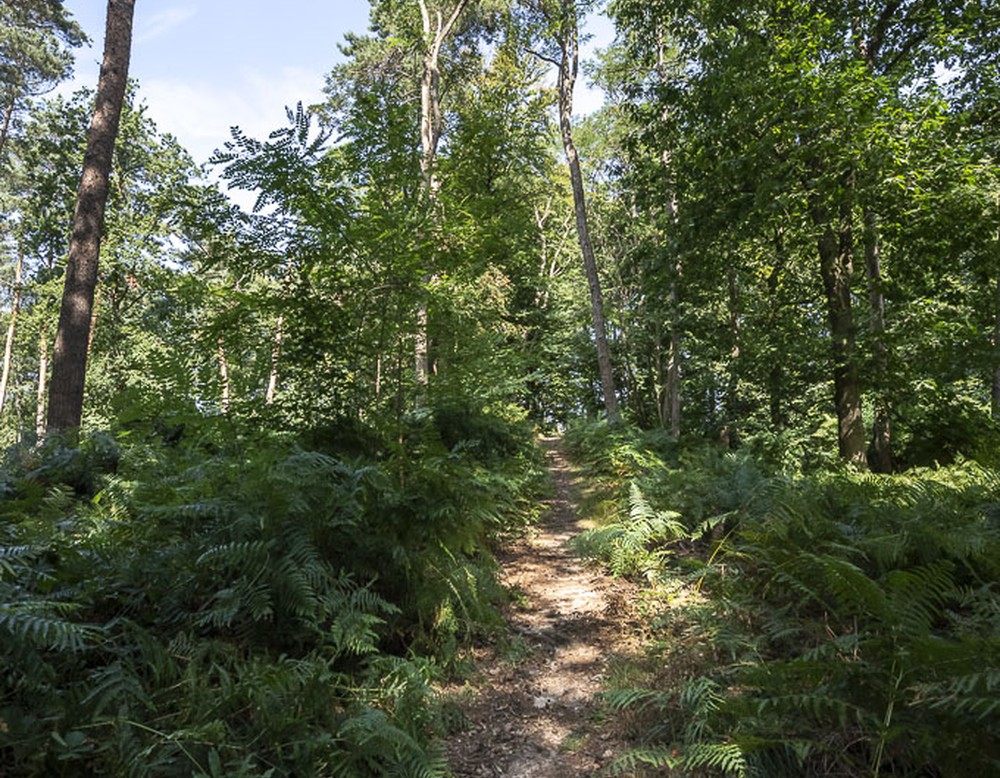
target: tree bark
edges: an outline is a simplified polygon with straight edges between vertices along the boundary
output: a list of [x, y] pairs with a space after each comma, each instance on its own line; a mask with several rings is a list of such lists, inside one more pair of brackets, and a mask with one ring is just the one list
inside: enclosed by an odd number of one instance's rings
[[265, 395], [265, 404], [269, 405], [272, 404], [276, 395], [279, 374], [278, 370], [283, 341], [284, 315], [283, 313], [279, 315], [276, 324], [275, 333], [272, 341], [271, 358], [271, 363], [269, 372], [268, 383]]
[[559, 64], [558, 91], [560, 129], [571, 180], [578, 237], [589, 288], [599, 372], [605, 410], [609, 421], [616, 424], [620, 421], [611, 357], [607, 337], [602, 290], [590, 234], [582, 171], [572, 132], [573, 91], [578, 71], [579, 52], [578, 25], [573, 0], [562, 0], [562, 11], [560, 19], [560, 39], [561, 59]]
[[993, 338], [994, 366], [992, 381], [992, 390], [991, 394], [992, 404], [992, 418], [995, 420], [1000, 420], [1000, 276], [998, 276], [996, 283], [995, 306], [996, 306]]
[[[284, 326], [285, 316], [283, 311], [277, 318], [274, 335], [272, 340], [271, 359], [267, 386], [265, 394], [265, 404], [272, 404], [276, 395], [279, 377], [279, 366], [284, 337]], [[289, 260], [286, 264], [282, 285], [281, 300], [287, 299], [291, 290], [293, 275], [293, 264]]]
[[[784, 429], [786, 421], [782, 400], [784, 392], [785, 377], [781, 359], [772, 358], [768, 374], [769, 414], [772, 427], [778, 432]], [[776, 327], [779, 310], [781, 306], [778, 294], [781, 274], [787, 259], [782, 228], [778, 228], [775, 233], [775, 263], [768, 274], [767, 279], [769, 318], [772, 329]]]
[[4, 110], [4, 114], [2, 124], [0, 127], [0, 153], [1, 155], [8, 139], [12, 119], [17, 100], [17, 96], [15, 93], [11, 98]]
[[48, 324], [43, 322], [39, 337], [38, 382], [36, 400], [36, 436], [39, 441], [46, 433], [46, 396], [48, 372]]
[[885, 306], [881, 274], [877, 218], [873, 211], [868, 208], [864, 209], [864, 243], [872, 337], [873, 361], [873, 382], [875, 387], [874, 406], [874, 416], [869, 464], [874, 472], [891, 473], [894, 469], [894, 459], [891, 444], [891, 424], [890, 407], [887, 395], [888, 365], [888, 347], [885, 340]]
[[727, 274], [728, 300], [728, 312], [731, 340], [728, 383], [726, 390], [726, 417], [722, 434], [729, 446], [735, 448], [739, 443], [740, 424], [743, 414], [743, 407], [740, 395], [742, 340], [742, 323], [740, 313], [740, 300], [738, 282], [735, 266], [730, 264]]
[[672, 437], [679, 438], [681, 431], [681, 351], [682, 343], [679, 325], [679, 296], [677, 276], [680, 272], [679, 262], [674, 265], [675, 277], [671, 284], [669, 298], [671, 311], [670, 334], [662, 414]]
[[24, 258], [23, 248], [19, 247], [14, 280], [10, 320], [8, 325], [5, 343], [3, 368], [0, 377], [0, 417], [5, 407], [8, 383], [12, 366], [13, 348], [22, 290], [22, 278]]
[[86, 149], [72, 228], [61, 309], [54, 348], [47, 426], [51, 432], [79, 427], [82, 417], [88, 344], [101, 241], [113, 154], [127, 83], [135, 0], [108, 0], [104, 56], [95, 98], [95, 109], [88, 133]]
[[[866, 205], [863, 210], [864, 244], [872, 338], [874, 386], [874, 414], [869, 463], [874, 472], [891, 473], [894, 469], [894, 459], [891, 446], [891, 425], [890, 406], [887, 395], [888, 367], [888, 350], [885, 338], [885, 306], [882, 288], [877, 219], [874, 211]], [[856, 58], [863, 63], [873, 78], [877, 78], [879, 50], [883, 39], [884, 30], [878, 24], [866, 35], [861, 9], [855, 6], [851, 9], [852, 31]], [[882, 17], [887, 22], [889, 17]]]
[[866, 466], [865, 443], [859, 373], [855, 358], [856, 334], [851, 299], [851, 279], [853, 272], [853, 245], [849, 206], [845, 205], [838, 221], [837, 230], [826, 206], [814, 204], [811, 210], [814, 224], [822, 230], [818, 242], [821, 273], [826, 295], [833, 361], [834, 392], [835, 406], [838, 423], [838, 447], [841, 458], [862, 469]]
[[[425, 0], [418, 0], [421, 15], [424, 49], [421, 76], [421, 199], [431, 213], [437, 198], [438, 184], [436, 177], [436, 158], [443, 126], [443, 115], [440, 90], [440, 55], [441, 49], [470, 0], [458, 0], [446, 17], [441, 9], [432, 10]], [[426, 300], [421, 299], [417, 306], [416, 319], [416, 333], [414, 341], [415, 377], [418, 386], [424, 387], [428, 386], [431, 369], [429, 357], [429, 314]], [[425, 285], [430, 282], [432, 276], [428, 272], [423, 279]]]
[[231, 402], [231, 387], [228, 361], [222, 335], [220, 334], [217, 340], [217, 359], [219, 371], [220, 393], [220, 407], [223, 414], [227, 414], [229, 410]]

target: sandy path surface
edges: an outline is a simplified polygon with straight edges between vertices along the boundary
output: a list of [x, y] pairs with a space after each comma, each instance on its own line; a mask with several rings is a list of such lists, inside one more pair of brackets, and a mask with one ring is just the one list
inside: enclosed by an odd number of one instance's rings
[[596, 696], [601, 692], [611, 656], [635, 650], [630, 616], [635, 588], [576, 558], [567, 542], [581, 530], [573, 477], [555, 439], [543, 441], [556, 489], [546, 516], [530, 536], [511, 543], [500, 556], [503, 583], [518, 596], [507, 616], [514, 638], [502, 653], [494, 648], [477, 651], [477, 671], [461, 694], [451, 692], [467, 722], [467, 728], [446, 740], [449, 761], [456, 778], [503, 776], [507, 778], [562, 778], [596, 775], [622, 748], [610, 713]]

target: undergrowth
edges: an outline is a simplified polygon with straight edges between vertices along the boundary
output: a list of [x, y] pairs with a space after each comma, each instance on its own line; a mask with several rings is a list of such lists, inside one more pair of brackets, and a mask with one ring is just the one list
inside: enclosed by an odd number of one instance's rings
[[969, 462], [893, 476], [873, 476], [835, 469], [807, 474], [786, 472], [743, 453], [702, 445], [681, 446], [625, 429], [581, 426], [569, 433], [567, 441], [579, 462], [613, 494], [620, 507], [614, 519], [583, 537], [580, 544], [618, 573], [647, 581], [644, 607], [651, 646], [643, 677], [608, 691], [608, 703], [628, 720], [636, 747], [620, 756], [609, 772], [614, 775], [743, 776], [1000, 776], [1000, 575], [1000, 476]]
[[233, 424], [205, 420], [168, 436], [129, 432], [95, 434], [73, 449], [51, 441], [44, 449], [9, 451], [0, 484], [0, 774], [7, 776], [444, 776], [448, 769], [434, 745], [435, 717], [430, 685], [468, 637], [494, 628], [498, 592], [490, 539], [524, 520], [526, 501], [538, 484], [540, 465], [525, 429], [485, 415], [470, 419], [452, 412], [413, 420], [404, 439], [380, 442], [377, 454], [361, 457], [338, 454], [336, 436], [236, 432]]

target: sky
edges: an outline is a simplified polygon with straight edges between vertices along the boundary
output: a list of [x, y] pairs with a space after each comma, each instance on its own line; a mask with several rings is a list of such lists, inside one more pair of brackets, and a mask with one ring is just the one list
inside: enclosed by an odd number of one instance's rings
[[[136, 0], [130, 77], [139, 81], [139, 95], [161, 132], [172, 133], [200, 165], [230, 138], [230, 127], [238, 126], [251, 137], [265, 138], [270, 131], [286, 125], [285, 108], [301, 101], [307, 105], [321, 101], [324, 77], [342, 58], [337, 48], [347, 32], [366, 32], [369, 6], [365, 0]], [[106, 0], [65, 0], [65, 4], [91, 39], [91, 45], [78, 51], [74, 80], [61, 89], [95, 88], [103, 46]], [[600, 105], [601, 95], [581, 84], [575, 98], [576, 113], [588, 113]], [[606, 19], [591, 25], [593, 37], [590, 47], [608, 45], [611, 35]]]

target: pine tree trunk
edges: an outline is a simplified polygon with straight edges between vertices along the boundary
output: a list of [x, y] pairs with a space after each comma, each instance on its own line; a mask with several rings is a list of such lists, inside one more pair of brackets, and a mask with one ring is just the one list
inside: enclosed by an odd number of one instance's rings
[[7, 330], [5, 344], [3, 368], [0, 377], [0, 417], [6, 405], [6, 396], [12, 365], [13, 349], [21, 297], [22, 277], [24, 258], [23, 249], [19, 247], [15, 272], [10, 319]]
[[578, 237], [590, 294], [595, 342], [604, 405], [608, 420], [617, 424], [620, 420], [605, 319], [603, 298], [596, 260], [590, 234], [581, 166], [572, 133], [573, 92], [578, 70], [579, 48], [577, 19], [571, 2], [564, 0], [560, 38], [561, 54], [558, 83], [559, 115], [562, 140], [571, 180]]
[[2, 126], [0, 126], [0, 154], [2, 154], [9, 136], [10, 127], [14, 110], [16, 105], [17, 98], [17, 94], [12, 94], [9, 102], [5, 108]]
[[127, 83], [135, 0], [108, 0], [104, 57], [95, 98], [95, 109], [89, 129], [81, 179], [73, 222], [59, 322], [55, 341], [48, 413], [48, 428], [53, 431], [77, 428], [81, 423], [91, 316], [97, 279], [99, 255], [114, 147]]

